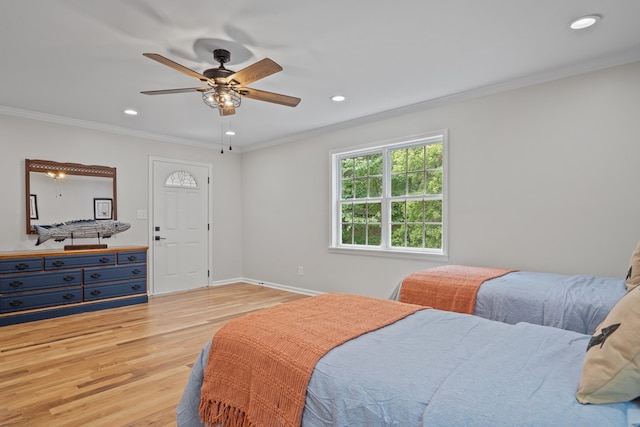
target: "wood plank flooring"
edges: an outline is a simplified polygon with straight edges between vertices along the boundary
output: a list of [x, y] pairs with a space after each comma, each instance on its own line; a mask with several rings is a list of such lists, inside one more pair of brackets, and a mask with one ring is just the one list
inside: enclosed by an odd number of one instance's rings
[[240, 283], [151, 297], [149, 303], [8, 326], [0, 327], [0, 426], [175, 426], [175, 409], [187, 380], [191, 367], [205, 342], [228, 320], [248, 312], [306, 296], [259, 286]]

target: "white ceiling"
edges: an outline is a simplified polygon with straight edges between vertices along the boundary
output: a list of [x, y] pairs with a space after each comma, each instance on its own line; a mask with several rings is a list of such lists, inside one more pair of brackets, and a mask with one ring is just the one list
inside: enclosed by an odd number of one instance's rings
[[[292, 140], [299, 135], [351, 121], [371, 119], [372, 115], [446, 99], [452, 95], [473, 96], [634, 61], [640, 58], [640, 0], [400, 0], [325, 0], [321, 1], [279, 0], [3, 0], [0, 4], [0, 113], [37, 118], [220, 148], [222, 126], [237, 131], [231, 141], [236, 149], [244, 150]], [[141, 95], [139, 91], [201, 86], [200, 82], [141, 55], [145, 52], [158, 53], [199, 72], [217, 65], [211, 56], [193, 50], [196, 40], [217, 39], [231, 51], [232, 61], [226, 67], [237, 71], [267, 56], [285, 69], [248, 86], [302, 98], [300, 105], [293, 108], [246, 98], [229, 121], [205, 105], [197, 92], [154, 96]], [[594, 12], [604, 17], [596, 27], [579, 31], [568, 30], [570, 19]], [[348, 97], [344, 103], [333, 103], [329, 98], [338, 92]], [[135, 118], [122, 113], [127, 107], [140, 111]]]

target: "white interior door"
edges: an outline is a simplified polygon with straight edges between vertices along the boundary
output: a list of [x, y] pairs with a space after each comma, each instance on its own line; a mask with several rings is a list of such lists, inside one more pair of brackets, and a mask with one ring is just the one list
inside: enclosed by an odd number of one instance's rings
[[152, 171], [153, 192], [152, 215], [152, 256], [153, 274], [152, 293], [157, 294], [208, 286], [209, 268], [209, 167], [205, 165], [187, 164], [155, 159], [151, 161]]

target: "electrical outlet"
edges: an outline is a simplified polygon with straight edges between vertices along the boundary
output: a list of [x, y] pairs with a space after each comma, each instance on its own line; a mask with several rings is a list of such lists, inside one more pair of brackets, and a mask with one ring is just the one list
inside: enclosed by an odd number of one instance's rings
[[298, 266], [298, 274], [299, 276], [303, 276], [304, 274], [303, 268], [302, 266]]

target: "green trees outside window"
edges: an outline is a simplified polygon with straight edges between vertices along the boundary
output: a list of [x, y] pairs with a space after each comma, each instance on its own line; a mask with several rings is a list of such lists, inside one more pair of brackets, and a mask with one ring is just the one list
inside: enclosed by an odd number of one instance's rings
[[443, 148], [444, 144], [443, 135], [402, 146], [385, 147], [365, 153], [338, 157], [339, 194], [337, 198], [340, 220], [339, 241], [341, 245], [360, 245], [387, 248], [410, 248], [430, 250], [443, 250]]

